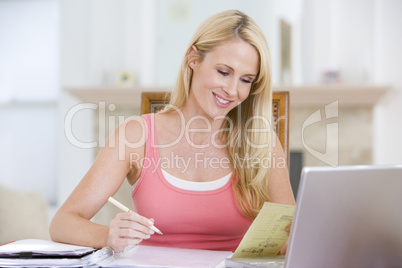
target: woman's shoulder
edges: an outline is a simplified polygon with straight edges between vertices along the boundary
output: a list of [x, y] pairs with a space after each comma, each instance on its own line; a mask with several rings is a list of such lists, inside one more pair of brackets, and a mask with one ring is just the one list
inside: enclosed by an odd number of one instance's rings
[[141, 116], [137, 115], [133, 115], [128, 117], [121, 123], [120, 122], [119, 129], [127, 129], [136, 130], [143, 129], [145, 124], [144, 122], [144, 118]]
[[183, 122], [184, 118], [182, 118], [175, 112], [164, 112], [155, 114], [154, 122], [156, 131], [156, 135], [158, 138], [158, 143], [165, 144], [170, 144], [173, 140], [176, 141], [183, 135], [184, 125], [185, 123]]
[[119, 125], [117, 130], [120, 134], [119, 133], [120, 137], [129, 137], [135, 140], [146, 137], [147, 133], [153, 130], [156, 124], [157, 129], [165, 129], [170, 127], [166, 127], [171, 125], [174, 120], [171, 114], [167, 113], [154, 114], [152, 113], [150, 114], [138, 115], [134, 115], [127, 118]]
[[140, 147], [144, 146], [146, 139], [146, 123], [143, 117], [138, 115], [134, 115], [125, 119], [117, 128], [116, 132], [118, 140], [126, 145], [131, 145], [128, 147], [132, 147], [135, 145], [134, 147]]

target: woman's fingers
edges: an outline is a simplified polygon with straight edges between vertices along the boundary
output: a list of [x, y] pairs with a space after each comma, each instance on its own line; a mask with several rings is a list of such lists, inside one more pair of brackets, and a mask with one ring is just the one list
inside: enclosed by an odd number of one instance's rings
[[116, 232], [122, 237], [135, 238], [139, 238], [144, 239], [149, 238], [149, 235], [154, 234], [153, 230], [148, 227], [154, 223], [150, 220], [133, 212], [127, 213], [119, 213], [111, 223], [111, 228], [115, 229]]
[[121, 213], [117, 214], [115, 218], [111, 221], [109, 229], [109, 235], [108, 246], [112, 248], [116, 252], [122, 252], [126, 247], [130, 245], [134, 245], [138, 244], [145, 239], [148, 239], [155, 232], [148, 227], [153, 225], [153, 219], [148, 219], [134, 212], [129, 212], [127, 213]]
[[128, 220], [113, 219], [110, 225], [110, 227], [118, 229], [130, 229], [135, 230], [144, 234], [148, 234], [150, 235], [154, 234], [154, 231], [147, 226], [145, 226], [142, 224], [134, 221]]
[[289, 234], [291, 229], [291, 224], [293, 223], [289, 223], [289, 225], [285, 227], [285, 231]]
[[143, 240], [138, 238], [136, 239], [127, 238], [115, 237], [109, 237], [109, 240], [108, 245], [114, 252], [119, 253], [124, 251], [126, 247], [132, 245], [136, 245], [138, 244]]
[[137, 224], [137, 227], [147, 233], [154, 234], [152, 233], [154, 232], [150, 233], [151, 230], [150, 227], [151, 226], [154, 224], [154, 220], [153, 219], [149, 219], [138, 214], [134, 212], [131, 212], [127, 213], [121, 213], [116, 216], [116, 217], [124, 222], [129, 223], [133, 223]]

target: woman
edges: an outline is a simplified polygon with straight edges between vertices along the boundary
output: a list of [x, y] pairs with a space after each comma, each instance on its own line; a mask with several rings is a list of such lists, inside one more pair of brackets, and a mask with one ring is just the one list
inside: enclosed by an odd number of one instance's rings
[[[268, 165], [275, 162], [273, 158], [283, 158], [284, 154], [277, 138], [270, 126], [272, 94], [269, 49], [263, 33], [251, 18], [241, 12], [233, 10], [220, 13], [209, 18], [198, 28], [183, 59], [176, 87], [172, 93], [170, 106], [164, 112], [136, 117], [126, 121], [117, 128], [99, 154], [94, 164], [71, 195], [55, 215], [50, 228], [52, 239], [56, 241], [98, 247], [110, 246], [116, 252], [122, 252], [126, 246], [135, 244], [234, 251], [265, 201], [287, 204], [295, 204], [289, 181], [287, 168]], [[114, 195], [126, 178], [134, 187], [132, 194], [135, 212], [120, 213], [111, 222], [108, 228], [89, 221], [107, 201], [108, 197]], [[149, 227], [155, 224], [164, 234], [157, 234]]]

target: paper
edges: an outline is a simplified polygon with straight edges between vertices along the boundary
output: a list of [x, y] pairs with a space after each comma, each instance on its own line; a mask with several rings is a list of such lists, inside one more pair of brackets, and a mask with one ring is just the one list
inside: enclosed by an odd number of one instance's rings
[[247, 258], [227, 258], [225, 261], [225, 267], [235, 268], [239, 267], [243, 268], [248, 267], [260, 267], [279, 268], [283, 268], [284, 266], [285, 255], [274, 255], [272, 256], [255, 257]]
[[89, 255], [82, 258], [59, 258], [55, 259], [49, 258], [38, 258], [30, 259], [8, 258], [0, 258], [0, 267], [8, 267], [12, 268], [17, 267], [37, 267], [35, 268], [42, 267], [89, 267], [96, 264], [96, 262], [91, 262], [91, 256], [93, 255]]
[[33, 239], [27, 239], [25, 240], [21, 240], [0, 246], [0, 267], [87, 267], [94, 264], [103, 258], [102, 251], [98, 251], [92, 254], [89, 254], [96, 250], [94, 248], [71, 245], [53, 242], [52, 241]]
[[113, 259], [108, 259], [97, 264], [103, 267], [184, 267], [188, 268], [193, 267], [215, 267], [224, 261], [228, 257], [232, 255], [232, 252], [228, 251], [215, 251], [207, 250], [187, 249], [163, 247], [147, 246], [143, 246], [139, 245], [127, 250], [122, 254]]
[[234, 258], [251, 257], [256, 257], [272, 255], [276, 255], [284, 245], [288, 239], [288, 234], [285, 230], [286, 227], [291, 224], [295, 207], [291, 205], [285, 205], [267, 202], [266, 202], [240, 243], [233, 256]]
[[45, 240], [35, 239], [24, 239], [26, 240], [21, 240], [0, 246], [0, 257], [20, 257], [20, 253], [25, 253], [29, 252], [34, 257], [64, 256], [75, 257], [79, 257], [95, 251], [95, 249], [90, 247], [86, 247], [66, 244]]

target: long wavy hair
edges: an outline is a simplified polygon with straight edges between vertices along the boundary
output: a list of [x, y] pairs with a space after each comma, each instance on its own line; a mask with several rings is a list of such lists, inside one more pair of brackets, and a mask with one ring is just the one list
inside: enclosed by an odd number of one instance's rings
[[[233, 40], [243, 40], [254, 46], [259, 55], [259, 70], [256, 78], [251, 86], [250, 94], [245, 101], [229, 112], [221, 128], [223, 137], [227, 141], [229, 158], [234, 169], [234, 179], [232, 183], [236, 200], [239, 207], [243, 214], [251, 218], [255, 218], [264, 203], [270, 200], [268, 190], [269, 163], [271, 163], [272, 141], [272, 126], [271, 122], [272, 110], [271, 62], [268, 44], [263, 33], [256, 23], [248, 16], [239, 10], [228, 10], [212, 16], [205, 20], [196, 31], [187, 49], [187, 53], [183, 59], [175, 87], [172, 92], [170, 102], [165, 111], [170, 111], [175, 107], [180, 108], [186, 104], [191, 88], [193, 71], [189, 66], [189, 62], [197, 60], [202, 61], [207, 53], [223, 42]], [[189, 50], [194, 45], [198, 51], [197, 57], [189, 58]]]

